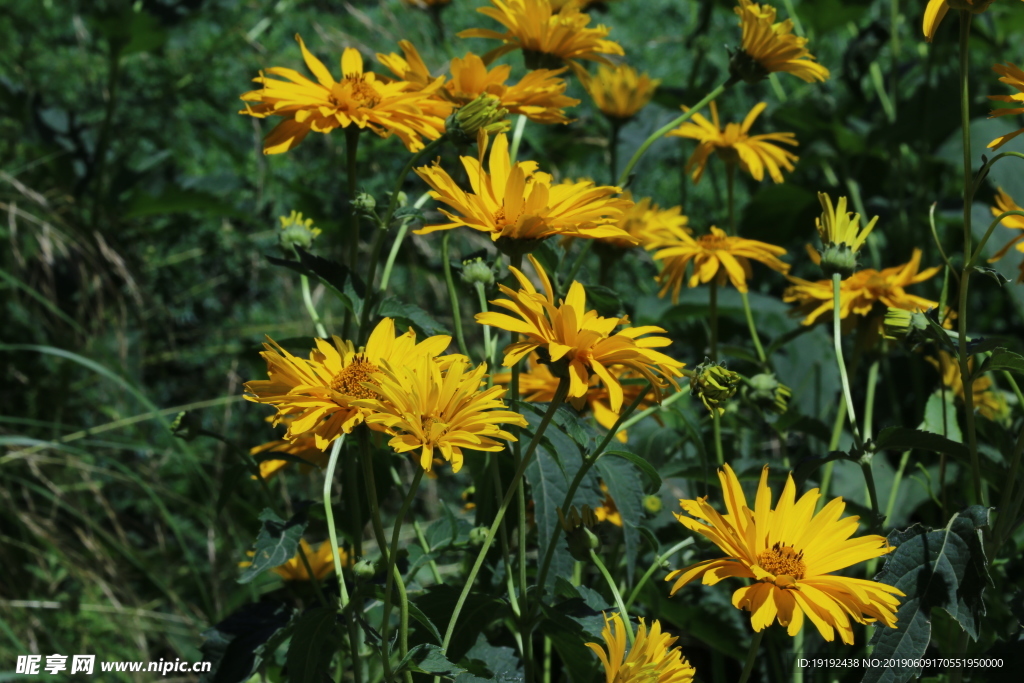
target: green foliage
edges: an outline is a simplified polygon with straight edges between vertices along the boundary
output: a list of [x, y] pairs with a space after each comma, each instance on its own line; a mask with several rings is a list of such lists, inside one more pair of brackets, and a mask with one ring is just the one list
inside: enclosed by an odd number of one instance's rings
[[295, 555], [307, 523], [304, 509], [286, 521], [282, 519], [270, 509], [265, 509], [259, 516], [262, 526], [254, 544], [251, 563], [238, 578], [239, 583], [248, 583], [268, 569], [283, 564]]

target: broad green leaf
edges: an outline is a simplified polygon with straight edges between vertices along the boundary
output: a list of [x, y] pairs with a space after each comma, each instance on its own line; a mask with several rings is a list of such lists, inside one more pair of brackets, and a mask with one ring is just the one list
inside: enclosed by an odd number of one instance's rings
[[912, 449], [926, 450], [961, 457], [969, 455], [968, 449], [962, 444], [940, 435], [929, 432], [901, 427], [890, 427], [881, 431], [874, 443], [875, 450], [896, 450], [900, 451]]
[[[972, 638], [977, 639], [979, 634], [979, 620], [986, 613], [981, 594], [990, 581], [982, 541], [982, 528], [988, 526], [988, 511], [980, 506], [975, 506], [955, 515], [944, 529], [929, 530], [918, 524], [906, 530], [892, 532], [887, 539], [897, 549], [887, 557], [885, 564], [874, 580], [896, 587], [906, 594], [896, 614], [897, 628], [878, 627], [871, 642], [874, 647], [873, 656], [884, 659], [911, 660], [924, 657], [931, 639], [931, 614], [933, 609], [942, 609], [949, 613]], [[906, 665], [889, 668], [868, 669], [863, 679], [864, 683], [903, 683], [922, 673], [920, 667]]]
[[1004, 348], [997, 348], [983, 363], [975, 375], [979, 377], [982, 373], [1003, 370], [1020, 374], [1024, 374], [1024, 357], [1016, 353], [1010, 351]]
[[588, 632], [582, 624], [570, 615], [580, 615], [580, 610], [590, 612], [583, 599], [579, 598], [550, 606], [543, 603], [541, 607], [544, 617], [540, 624], [540, 629], [551, 641], [572, 681], [584, 683], [594, 680], [598, 659], [584, 643], [591, 641], [601, 642], [599, 637], [600, 626], [597, 633]]
[[294, 556], [307, 524], [305, 508], [287, 521], [281, 519], [268, 507], [260, 514], [259, 519], [263, 524], [253, 548], [254, 552], [251, 563], [238, 579], [238, 583], [248, 583], [265, 570], [283, 564]]
[[464, 669], [450, 662], [441, 651], [439, 645], [429, 644], [422, 644], [411, 648], [407, 656], [395, 669], [399, 671], [406, 668], [414, 672], [453, 676], [464, 673]]
[[291, 640], [286, 659], [290, 683], [321, 683], [324, 679], [333, 652], [329, 644], [333, 641], [337, 624], [337, 612], [335, 606], [320, 606], [306, 610], [298, 620]]
[[366, 290], [365, 284], [343, 264], [329, 260], [306, 251], [300, 248], [295, 248], [300, 260], [285, 259], [267, 256], [268, 261], [273, 264], [284, 267], [299, 273], [319, 279], [322, 283], [334, 292], [342, 302], [353, 314], [357, 315], [361, 312], [362, 300], [365, 296]]
[[[508, 613], [508, 604], [504, 599], [479, 591], [472, 591], [468, 595], [453, 632], [452, 638], [446, 655], [450, 661], [460, 661], [477, 640], [477, 636], [495, 622], [502, 620]], [[430, 586], [422, 593], [412, 599], [426, 619], [442, 628], [446, 629], [463, 586], [447, 585]], [[417, 629], [411, 637], [411, 643], [419, 644], [427, 642], [426, 634], [421, 629]]]
[[647, 460], [636, 454], [628, 451], [620, 450], [609, 450], [602, 453], [602, 458], [606, 456], [613, 456], [625, 459], [633, 464], [645, 474], [650, 481], [652, 486], [648, 490], [655, 492], [661, 488], [662, 483], [662, 479], [655, 468]]
[[[645, 495], [638, 471], [630, 462], [618, 459], [600, 458], [595, 465], [613, 500], [622, 518], [622, 528], [625, 550], [628, 583], [632, 583], [638, 554], [640, 549], [640, 540], [638, 528], [643, 518], [642, 500]], [[610, 562], [615, 562], [618, 558], [610, 558]]]
[[394, 297], [390, 297], [380, 302], [377, 309], [377, 315], [381, 317], [389, 317], [398, 319], [411, 325], [421, 335], [425, 336], [446, 335], [450, 336], [452, 334], [427, 312], [414, 304], [403, 302]]
[[269, 659], [294, 626], [295, 620], [293, 610], [283, 603], [269, 600], [245, 605], [211, 628], [201, 634], [205, 640], [201, 648], [204, 660], [212, 663], [211, 669], [200, 678], [201, 683], [239, 683], [249, 680], [261, 661]]
[[1005, 285], [1009, 282], [1009, 279], [1001, 273], [995, 269], [986, 267], [974, 266], [970, 269], [972, 270], [991, 278], [1001, 287]]
[[477, 638], [476, 642], [458, 663], [468, 671], [454, 678], [455, 683], [483, 683], [487, 681], [495, 681], [499, 683], [520, 683], [523, 679], [523, 673], [518, 655], [515, 649], [508, 647], [491, 645], [484, 634], [480, 633]]
[[[546, 448], [538, 447], [537, 451], [526, 469], [525, 476], [530, 488], [530, 494], [534, 503], [534, 516], [537, 529], [538, 551], [542, 558], [546, 552], [548, 541], [559, 523], [556, 509], [563, 504], [568, 488], [569, 482], [553, 456]], [[552, 566], [548, 576], [548, 582], [552, 583], [559, 570], [572, 566], [564, 540], [560, 534], [557, 543]]]
[[919, 429], [923, 431], [943, 436], [955, 442], [962, 443], [963, 439], [957, 419], [957, 412], [951, 392], [945, 391], [945, 398], [942, 391], [937, 391], [929, 397], [926, 405], [924, 419]]

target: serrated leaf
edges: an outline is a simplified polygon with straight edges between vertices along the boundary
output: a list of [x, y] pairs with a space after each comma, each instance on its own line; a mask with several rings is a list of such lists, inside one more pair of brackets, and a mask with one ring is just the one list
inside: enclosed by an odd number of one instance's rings
[[480, 632], [474, 645], [459, 662], [467, 671], [454, 679], [456, 683], [483, 683], [487, 681], [494, 681], [498, 683], [522, 683], [524, 676], [516, 650], [510, 647], [496, 646], [491, 645], [484, 634]]
[[[508, 605], [504, 600], [492, 595], [478, 591], [471, 591], [468, 595], [453, 632], [447, 654], [449, 660], [459, 661], [476, 641], [477, 635], [483, 631], [492, 623], [503, 619], [508, 612]], [[456, 603], [461, 593], [461, 586], [441, 585], [430, 586], [413, 601], [425, 617], [435, 624], [448, 624]], [[422, 633], [416, 643], [423, 643]]]
[[258, 517], [263, 524], [254, 545], [254, 555], [251, 559], [251, 563], [239, 577], [238, 582], [243, 584], [251, 582], [254, 578], [267, 569], [282, 565], [296, 554], [299, 543], [307, 524], [306, 510], [303, 509], [286, 522], [279, 517], [267, 507]]
[[628, 584], [632, 584], [640, 543], [638, 527], [643, 517], [642, 503], [644, 492], [637, 469], [629, 461], [601, 458], [596, 463], [596, 467], [612, 499], [622, 518], [622, 529], [625, 549]]
[[957, 457], [965, 457], [969, 455], [969, 450], [962, 444], [940, 435], [915, 429], [900, 427], [890, 427], [881, 431], [874, 443], [875, 450], [895, 450], [902, 451], [912, 449], [926, 450], [939, 453], [943, 453]]
[[1024, 357], [1016, 353], [1010, 351], [1004, 348], [997, 348], [982, 364], [974, 376], [979, 376], [986, 372], [998, 371], [1003, 370], [1020, 374], [1024, 374]]
[[441, 651], [439, 645], [427, 644], [422, 644], [411, 648], [407, 656], [397, 667], [397, 671], [407, 668], [414, 672], [453, 676], [464, 673], [464, 669], [450, 662]]
[[622, 450], [608, 450], [603, 453], [601, 457], [612, 456], [622, 458], [633, 464], [645, 474], [651, 483], [650, 491], [655, 492], [661, 488], [662, 482], [662, 478], [650, 462], [638, 455], [634, 453]]
[[319, 606], [305, 611], [297, 622], [286, 659], [290, 683], [321, 683], [325, 676], [332, 652], [326, 646], [334, 634], [337, 621], [337, 610], [332, 606]]
[[410, 303], [403, 302], [393, 296], [381, 301], [377, 309], [377, 315], [381, 317], [392, 317], [406, 322], [413, 326], [419, 334], [426, 336], [445, 335], [451, 337], [451, 333], [428, 313], [420, 307]]
[[[891, 532], [887, 540], [896, 547], [874, 580], [896, 587], [906, 594], [896, 614], [897, 628], [878, 627], [872, 640], [874, 657], [893, 660], [897, 663], [909, 663], [924, 656], [931, 639], [931, 611], [937, 608], [947, 611], [972, 638], [978, 639], [979, 621], [985, 612], [982, 594], [989, 580], [982, 541], [981, 529], [988, 524], [988, 511], [980, 506], [975, 506], [955, 515], [944, 529], [929, 530], [917, 524], [907, 530]], [[863, 679], [864, 683], [903, 683], [921, 674], [921, 667], [897, 666], [885, 669], [877, 668], [868, 669]]]

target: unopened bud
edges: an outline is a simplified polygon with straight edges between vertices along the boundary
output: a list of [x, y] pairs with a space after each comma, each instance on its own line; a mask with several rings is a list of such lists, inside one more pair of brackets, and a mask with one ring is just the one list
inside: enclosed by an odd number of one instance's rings
[[600, 539], [589, 529], [599, 521], [590, 506], [584, 505], [579, 511], [574, 505], [570, 509], [568, 515], [564, 514], [559, 506], [557, 512], [561, 526], [565, 529], [570, 555], [578, 561], [584, 561], [589, 558], [590, 551], [599, 549], [601, 544]]
[[651, 514], [656, 514], [660, 512], [663, 506], [661, 498], [656, 495], [646, 495], [643, 500], [643, 506], [646, 511]]
[[463, 282], [471, 285], [482, 284], [485, 288], [491, 285], [496, 281], [492, 267], [481, 258], [477, 258], [470, 260], [464, 261], [461, 276]]
[[748, 387], [747, 398], [762, 408], [781, 414], [786, 412], [792, 392], [790, 388], [780, 383], [772, 373], [763, 373], [751, 377], [748, 381]]
[[375, 563], [368, 559], [364, 558], [355, 563], [352, 570], [354, 575], [359, 579], [366, 580], [371, 579], [376, 575], [377, 571]]
[[707, 410], [721, 414], [726, 410], [721, 405], [735, 394], [741, 378], [737, 373], [728, 370], [724, 364], [705, 358], [704, 362], [698, 365], [690, 379], [691, 395], [700, 397]]
[[296, 247], [306, 250], [310, 249], [315, 238], [321, 234], [321, 230], [313, 225], [313, 219], [305, 219], [301, 213], [293, 210], [289, 216], [279, 216], [282, 231], [279, 235], [279, 243], [282, 250], [291, 255]]
[[489, 529], [485, 526], [480, 526], [472, 529], [469, 534], [469, 541], [470, 545], [477, 547], [481, 546], [485, 542]]
[[355, 210], [361, 213], [368, 214], [373, 212], [376, 207], [376, 199], [371, 195], [365, 192], [361, 192], [356, 194], [352, 202], [352, 205]]
[[507, 119], [508, 110], [502, 107], [500, 100], [490, 95], [485, 94], [480, 96], [453, 112], [446, 120], [446, 130], [450, 138], [458, 144], [469, 144], [478, 140], [478, 134], [481, 130], [489, 135], [509, 131], [511, 122]]
[[830, 278], [838, 272], [843, 279], [851, 275], [857, 270], [857, 261], [856, 252], [844, 243], [828, 245], [821, 253], [820, 267], [826, 277]]
[[888, 339], [903, 339], [915, 331], [925, 331], [928, 327], [928, 323], [924, 314], [897, 308], [888, 307], [883, 324], [884, 336]]

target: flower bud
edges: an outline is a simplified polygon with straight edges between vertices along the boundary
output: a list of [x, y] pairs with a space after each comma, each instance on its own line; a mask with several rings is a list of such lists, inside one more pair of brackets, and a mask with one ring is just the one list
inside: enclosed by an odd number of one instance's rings
[[924, 314], [897, 308], [889, 307], [886, 312], [883, 324], [884, 337], [888, 339], [903, 339], [915, 331], [924, 331], [929, 327]]
[[446, 130], [449, 137], [458, 144], [470, 144], [478, 139], [478, 134], [481, 130], [488, 135], [509, 131], [511, 122], [507, 119], [508, 110], [502, 107], [500, 100], [490, 95], [485, 94], [480, 96], [453, 112], [446, 120]]
[[201, 426], [197, 417], [191, 411], [183, 411], [178, 414], [173, 422], [170, 426], [170, 430], [174, 436], [182, 439], [186, 441], [191, 441], [198, 436]]
[[352, 202], [353, 208], [358, 212], [366, 214], [372, 213], [376, 206], [375, 198], [371, 195], [365, 192], [361, 192], [356, 194]]
[[481, 546], [485, 542], [489, 529], [485, 526], [480, 526], [472, 529], [469, 534], [469, 541], [470, 545], [477, 547]]
[[365, 580], [373, 579], [377, 572], [377, 568], [375, 563], [368, 559], [364, 558], [355, 563], [352, 569], [353, 573], [358, 579]]
[[492, 267], [481, 258], [477, 258], [471, 260], [463, 261], [463, 267], [461, 275], [462, 281], [471, 285], [480, 284], [487, 288], [495, 282], [495, 276]]
[[566, 533], [569, 551], [571, 556], [578, 561], [584, 561], [589, 559], [590, 551], [599, 549], [601, 544], [600, 539], [588, 528], [595, 525], [598, 521], [592, 509], [585, 504], [580, 511], [574, 505], [570, 509], [568, 515], [564, 514], [559, 506], [557, 512], [561, 526]]
[[313, 225], [313, 219], [304, 219], [302, 213], [293, 210], [289, 216], [279, 216], [282, 231], [279, 235], [279, 245], [286, 254], [293, 254], [296, 247], [306, 250], [310, 249], [315, 238], [321, 234], [321, 230]]
[[721, 405], [735, 394], [741, 378], [737, 373], [728, 370], [723, 363], [711, 361], [708, 357], [705, 361], [696, 367], [690, 379], [691, 396], [699, 396], [707, 409], [713, 412], [717, 410], [718, 414], [724, 413], [725, 409]]
[[844, 242], [826, 247], [821, 254], [820, 266], [826, 278], [830, 278], [838, 272], [843, 279], [851, 275], [857, 270], [857, 260], [856, 253]]
[[663, 506], [661, 498], [656, 495], [646, 495], [643, 500], [643, 506], [646, 511], [651, 514], [656, 514], [661, 511]]
[[748, 387], [747, 398], [760, 407], [781, 414], [786, 412], [792, 392], [790, 388], [780, 383], [772, 373], [763, 373], [751, 377], [748, 381]]

